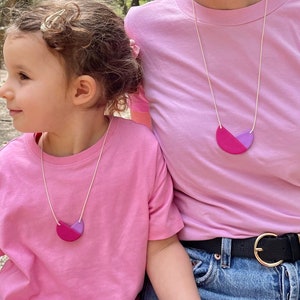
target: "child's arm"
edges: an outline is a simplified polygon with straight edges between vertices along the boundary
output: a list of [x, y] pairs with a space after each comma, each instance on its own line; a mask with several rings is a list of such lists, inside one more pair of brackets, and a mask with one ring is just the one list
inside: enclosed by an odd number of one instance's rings
[[147, 266], [147, 272], [154, 289], [157, 295], [160, 300], [199, 300], [200, 298], [197, 289], [192, 271], [192, 266], [185, 250], [178, 240], [176, 235], [164, 240], [149, 241], [148, 245]]

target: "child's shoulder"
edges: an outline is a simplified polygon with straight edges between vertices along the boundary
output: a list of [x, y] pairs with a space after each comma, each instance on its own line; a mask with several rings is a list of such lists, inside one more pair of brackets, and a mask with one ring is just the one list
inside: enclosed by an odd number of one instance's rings
[[119, 135], [127, 138], [128, 139], [132, 140], [137, 142], [139, 140], [148, 141], [152, 143], [157, 143], [156, 138], [154, 134], [151, 129], [150, 129], [146, 126], [142, 124], [137, 123], [133, 120], [127, 119], [120, 117], [113, 117], [113, 122], [116, 123], [115, 126], [116, 130], [117, 130]]
[[16, 137], [9, 141], [5, 144], [0, 147], [0, 158], [2, 159], [3, 156], [8, 156], [13, 158], [23, 147], [21, 145], [24, 143], [25, 137], [26, 139], [25, 135], [21, 135], [21, 136]]
[[117, 127], [121, 127], [125, 130], [130, 130], [135, 132], [138, 134], [144, 133], [148, 134], [153, 135], [153, 132], [146, 126], [142, 124], [136, 122], [130, 119], [125, 118], [121, 117], [113, 116], [115, 117], [112, 117], [114, 123], [116, 123]]

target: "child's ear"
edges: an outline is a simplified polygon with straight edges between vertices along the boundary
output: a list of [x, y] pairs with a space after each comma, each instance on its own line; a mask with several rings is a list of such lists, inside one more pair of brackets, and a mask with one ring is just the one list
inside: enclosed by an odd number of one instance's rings
[[75, 79], [74, 86], [73, 99], [73, 103], [76, 105], [88, 104], [90, 101], [94, 100], [94, 98], [97, 92], [97, 86], [96, 82], [93, 77], [92, 77], [88, 75], [81, 75]]

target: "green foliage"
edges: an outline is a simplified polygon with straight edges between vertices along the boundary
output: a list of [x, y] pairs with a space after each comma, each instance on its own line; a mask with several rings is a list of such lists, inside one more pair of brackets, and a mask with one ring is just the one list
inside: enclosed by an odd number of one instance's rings
[[150, 1], [152, 0], [115, 0], [110, 2], [114, 2], [116, 5], [116, 12], [121, 15], [124, 16], [126, 15], [130, 7], [135, 6], [143, 5], [145, 3]]

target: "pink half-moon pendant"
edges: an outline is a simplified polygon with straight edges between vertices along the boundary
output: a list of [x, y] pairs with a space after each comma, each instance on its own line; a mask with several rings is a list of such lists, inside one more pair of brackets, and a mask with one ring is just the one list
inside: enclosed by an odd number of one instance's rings
[[232, 135], [225, 127], [220, 127], [220, 125], [217, 129], [216, 133], [216, 137], [217, 143], [221, 149], [228, 153], [233, 154], [240, 154], [246, 152], [251, 146], [253, 142], [254, 137], [253, 133], [249, 130], [240, 134], [236, 136]]
[[62, 240], [70, 242], [74, 241], [78, 239], [82, 236], [84, 229], [84, 224], [82, 220], [76, 222], [72, 225], [70, 225], [62, 221], [59, 221], [59, 224], [57, 224], [56, 229], [58, 235]]

